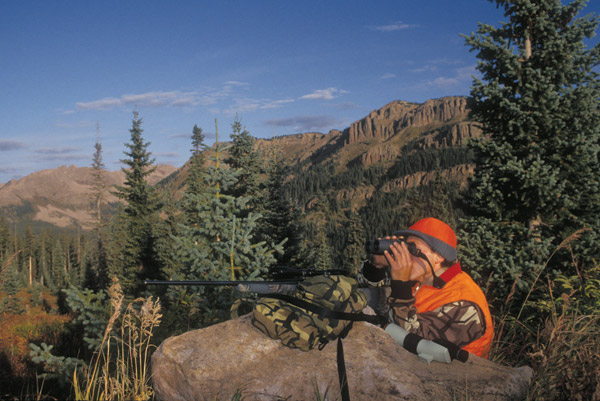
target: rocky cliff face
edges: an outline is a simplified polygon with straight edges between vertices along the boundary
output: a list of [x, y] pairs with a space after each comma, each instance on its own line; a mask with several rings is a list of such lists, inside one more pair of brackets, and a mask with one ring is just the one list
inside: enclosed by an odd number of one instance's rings
[[397, 134], [407, 128], [417, 128], [436, 123], [448, 123], [454, 120], [466, 118], [468, 113], [465, 97], [448, 97], [446, 98], [429, 100], [422, 104], [418, 104], [399, 101], [392, 102], [380, 109], [372, 112], [364, 118], [354, 123], [344, 131], [344, 144], [349, 145], [374, 139], [385, 140]]
[[429, 100], [422, 104], [394, 101], [371, 113], [342, 131], [334, 130], [326, 134], [316, 133], [297, 134], [257, 141], [257, 146], [270, 153], [275, 147], [281, 157], [291, 164], [310, 160], [313, 164], [333, 159], [343, 162], [359, 162], [367, 166], [375, 163], [395, 160], [399, 156], [402, 146], [415, 139], [421, 149], [460, 146], [467, 140], [481, 135], [481, 130], [475, 123], [468, 121], [468, 109], [465, 97], [447, 97]]

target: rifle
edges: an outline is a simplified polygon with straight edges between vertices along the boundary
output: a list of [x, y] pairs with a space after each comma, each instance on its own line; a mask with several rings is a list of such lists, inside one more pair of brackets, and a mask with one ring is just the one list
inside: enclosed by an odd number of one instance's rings
[[233, 286], [236, 291], [243, 293], [257, 293], [262, 294], [277, 293], [292, 294], [298, 283], [309, 277], [320, 276], [341, 275], [345, 275], [349, 272], [343, 269], [304, 269], [296, 267], [286, 266], [276, 266], [268, 271], [267, 277], [274, 281], [246, 281], [242, 280], [238, 281], [216, 281], [176, 280], [145, 280], [144, 285], [165, 285], [188, 286]]

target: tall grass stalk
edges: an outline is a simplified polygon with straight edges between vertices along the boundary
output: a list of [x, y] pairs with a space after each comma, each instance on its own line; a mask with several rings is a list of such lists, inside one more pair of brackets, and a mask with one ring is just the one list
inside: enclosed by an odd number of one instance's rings
[[[113, 312], [106, 328], [100, 348], [83, 372], [85, 376], [79, 379], [77, 369], [73, 375], [73, 392], [77, 400], [100, 400], [104, 401], [119, 400], [148, 400], [152, 398], [153, 392], [150, 383], [149, 359], [152, 346], [151, 341], [153, 329], [159, 325], [161, 317], [159, 299], [153, 300], [152, 297], [136, 299], [128, 304], [123, 314], [122, 307], [124, 297], [119, 284], [115, 282], [109, 290]], [[112, 333], [115, 326], [119, 327], [118, 336]]]
[[535, 279], [531, 286], [525, 299], [515, 320], [519, 320], [524, 308], [536, 285], [542, 273], [548, 265], [550, 261], [559, 250], [570, 247], [570, 244], [574, 241], [580, 238], [581, 234], [586, 231], [590, 230], [586, 228], [578, 230], [562, 241], [556, 249], [552, 253], [538, 271]]
[[[499, 362], [503, 360], [512, 365], [524, 363], [533, 367], [534, 374], [528, 394], [527, 400], [600, 400], [600, 265], [580, 267], [574, 257], [572, 261], [578, 275], [569, 277], [561, 276], [547, 282], [545, 286], [539, 286], [539, 279], [554, 255], [561, 249], [570, 249], [570, 244], [579, 238], [583, 230], [578, 230], [562, 242], [539, 269], [516, 316], [511, 315], [508, 307], [514, 292], [509, 295], [498, 327], [491, 359]], [[524, 313], [526, 305], [532, 309], [531, 313]], [[538, 301], [533, 303], [529, 300], [533, 294]]]

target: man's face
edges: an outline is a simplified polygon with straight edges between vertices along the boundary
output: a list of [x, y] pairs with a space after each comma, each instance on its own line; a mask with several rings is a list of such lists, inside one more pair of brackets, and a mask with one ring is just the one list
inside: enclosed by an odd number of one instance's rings
[[[424, 282], [424, 280], [431, 276], [431, 271], [427, 262], [423, 258], [412, 255], [413, 266], [410, 278], [410, 280]], [[414, 243], [417, 249], [419, 249], [429, 260], [433, 265], [436, 257], [440, 257], [429, 246], [426, 242], [417, 237], [412, 236], [408, 236], [406, 240], [409, 243]]]

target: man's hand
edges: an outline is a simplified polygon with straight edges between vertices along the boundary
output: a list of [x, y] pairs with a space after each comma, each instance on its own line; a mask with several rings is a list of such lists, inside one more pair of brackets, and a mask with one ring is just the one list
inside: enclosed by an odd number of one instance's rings
[[[413, 260], [405, 241], [395, 242], [390, 246], [389, 251], [384, 251], [384, 256], [390, 267], [391, 276], [392, 280], [406, 281], [410, 280], [413, 267]], [[391, 239], [397, 239], [394, 235]], [[386, 237], [388, 240], [390, 237]]]

